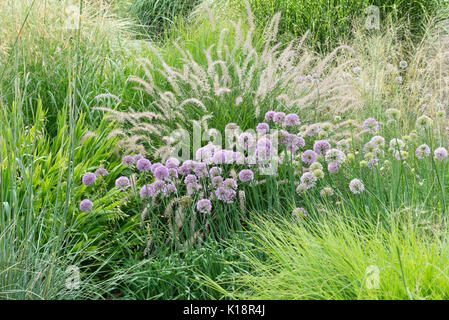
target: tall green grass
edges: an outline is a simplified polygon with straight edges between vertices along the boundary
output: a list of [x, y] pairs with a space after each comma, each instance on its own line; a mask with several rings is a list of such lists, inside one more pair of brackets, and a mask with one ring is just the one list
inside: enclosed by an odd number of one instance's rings
[[448, 266], [446, 262], [449, 254], [447, 231], [429, 223], [422, 219], [420, 210], [408, 208], [399, 211], [389, 212], [390, 219], [388, 224], [372, 222], [361, 219], [354, 219], [348, 216], [345, 211], [322, 212], [322, 216], [315, 220], [294, 221], [279, 219], [256, 219], [251, 230], [253, 240], [244, 243], [252, 248], [241, 252], [252, 271], [243, 275], [236, 280], [240, 288], [234, 291], [223, 290], [219, 283], [203, 277], [203, 282], [228, 297], [243, 299], [333, 299], [337, 300], [417, 299], [447, 299], [449, 290]]

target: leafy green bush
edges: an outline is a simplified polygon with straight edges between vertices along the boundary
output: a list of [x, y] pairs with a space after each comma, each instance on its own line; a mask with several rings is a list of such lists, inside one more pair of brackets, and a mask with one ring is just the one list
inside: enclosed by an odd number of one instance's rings
[[[279, 26], [280, 33], [301, 36], [310, 30], [310, 42], [318, 49], [322, 51], [332, 50], [342, 40], [351, 34], [353, 22], [357, 20], [365, 20], [367, 16], [366, 8], [371, 5], [379, 6], [381, 22], [389, 14], [398, 21], [409, 24], [412, 34], [422, 34], [427, 18], [435, 13], [444, 3], [440, 0], [396, 0], [336, 0], [332, 1], [324, 0], [248, 0], [257, 21], [263, 25], [267, 23], [267, 19], [281, 10], [282, 16]], [[228, 0], [234, 5], [238, 5], [243, 9], [245, 0]]]
[[130, 7], [131, 13], [137, 17], [142, 25], [146, 33], [147, 33], [151, 36], [161, 36], [168, 28], [173, 27], [178, 17], [184, 17], [198, 4], [203, 0], [133, 0]]

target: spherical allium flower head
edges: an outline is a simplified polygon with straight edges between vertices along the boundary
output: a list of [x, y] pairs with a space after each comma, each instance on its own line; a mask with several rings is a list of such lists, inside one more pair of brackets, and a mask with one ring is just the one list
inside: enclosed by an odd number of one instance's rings
[[268, 111], [265, 115], [265, 120], [268, 121], [272, 121], [274, 119], [274, 115], [277, 113], [274, 111]]
[[236, 190], [238, 187], [237, 181], [235, 179], [231, 178], [228, 178], [223, 181], [223, 186]]
[[348, 140], [349, 139], [342, 139], [337, 142], [337, 148], [340, 150], [344, 151], [348, 151], [350, 148], [350, 144]]
[[198, 201], [196, 208], [199, 212], [204, 214], [208, 214], [210, 213], [212, 209], [212, 205], [210, 200], [206, 199], [202, 199]]
[[434, 158], [439, 160], [443, 160], [443, 159], [447, 158], [448, 154], [447, 150], [443, 147], [438, 147], [434, 152]]
[[403, 60], [399, 62], [399, 65], [400, 69], [404, 69], [403, 70], [407, 69], [408, 65], [409, 64], [405, 61]]
[[217, 188], [222, 186], [224, 180], [222, 176], [214, 176], [213, 178], [212, 176], [211, 182], [213, 187]]
[[80, 202], [80, 209], [82, 212], [86, 212], [91, 211], [93, 207], [93, 203], [88, 199], [85, 199]]
[[389, 119], [398, 121], [400, 118], [401, 113], [400, 112], [398, 109], [392, 108], [390, 108], [386, 110], [386, 114]]
[[313, 175], [319, 179], [320, 179], [324, 178], [325, 174], [324, 174], [323, 170], [319, 169], [316, 169], [312, 171]]
[[162, 167], [160, 166], [164, 166], [160, 163], [156, 163], [152, 164], [150, 169], [153, 174], [154, 175], [157, 168]]
[[167, 184], [166, 187], [167, 193], [176, 194], [177, 194], [177, 189], [175, 185], [171, 184]]
[[215, 195], [217, 198], [219, 200], [229, 204], [233, 203], [235, 198], [236, 198], [236, 192], [234, 189], [230, 188], [227, 187], [223, 185], [215, 190]]
[[171, 157], [173, 158], [168, 158], [165, 163], [166, 167], [169, 169], [177, 169], [179, 167], [179, 163], [180, 164], [178, 159]]
[[305, 132], [305, 136], [306, 135], [310, 137], [314, 136], [320, 132], [320, 128], [318, 124], [313, 124], [308, 126]]
[[363, 192], [365, 188], [363, 182], [359, 179], [352, 179], [349, 185], [350, 191], [354, 194], [359, 194]]
[[222, 171], [222, 168], [214, 166], [214, 167], [211, 168], [209, 172], [211, 177], [217, 176], [221, 175]]
[[130, 167], [135, 164], [136, 161], [134, 157], [130, 155], [129, 155], [122, 157], [122, 162], [123, 166], [128, 167]]
[[109, 174], [107, 170], [105, 168], [101, 167], [102, 168], [98, 168], [95, 172], [95, 174], [98, 178], [99, 177], [107, 176]]
[[323, 168], [322, 164], [318, 162], [315, 162], [310, 165], [310, 170], [312, 171], [320, 169], [318, 170], [320, 170], [324, 169]]
[[138, 154], [134, 155], [133, 157], [135, 161], [136, 162], [141, 159], [145, 157], [142, 156], [144, 155]]
[[117, 188], [123, 191], [127, 189], [130, 185], [130, 181], [127, 177], [123, 176], [122, 176], [117, 179], [116, 178], [115, 184], [116, 188]]
[[330, 197], [334, 195], [334, 190], [330, 187], [324, 187], [324, 188], [320, 190], [320, 196], [323, 197]]
[[190, 174], [185, 177], [184, 182], [187, 185], [196, 185], [198, 182], [197, 177], [194, 175]]
[[256, 146], [256, 155], [260, 158], [264, 159], [270, 156], [272, 144], [270, 140], [266, 138], [262, 138], [258, 140]]
[[300, 179], [301, 183], [301, 184], [305, 185], [308, 190], [316, 185], [317, 177], [311, 172], [307, 172], [303, 174]]
[[369, 131], [368, 132], [373, 134], [377, 132], [378, 130], [378, 122], [373, 118], [367, 118], [363, 123], [363, 125], [362, 126], [365, 131]]
[[319, 155], [320, 155], [324, 156], [329, 149], [331, 148], [330, 143], [326, 140], [319, 140], [314, 143], [313, 150]]
[[345, 161], [346, 157], [346, 155], [341, 150], [333, 148], [328, 150], [325, 155], [325, 159], [327, 163], [336, 162], [340, 164], [341, 164]]
[[263, 123], [259, 123], [256, 128], [257, 133], [262, 134], [268, 132], [270, 129], [269, 125], [267, 123], [261, 122]]
[[164, 180], [168, 178], [169, 174], [169, 172], [167, 168], [165, 166], [161, 165], [156, 168], [154, 172], [155, 177], [160, 180]]
[[417, 148], [415, 154], [417, 159], [422, 159], [429, 156], [431, 151], [429, 146], [427, 144], [423, 144], [418, 147]]
[[385, 139], [381, 136], [373, 136], [370, 141], [371, 142], [377, 145], [379, 148], [384, 146], [385, 144]]
[[375, 154], [380, 151], [379, 146], [375, 143], [373, 141], [369, 141], [364, 145], [363, 149], [365, 153], [370, 153]]
[[178, 168], [178, 173], [181, 175], [185, 176], [191, 173], [192, 170], [190, 164], [185, 162]]
[[305, 164], [311, 164], [315, 162], [318, 156], [316, 152], [312, 150], [307, 150], [302, 154], [301, 158], [302, 160]]
[[255, 139], [253, 135], [251, 133], [245, 132], [238, 137], [238, 139], [239, 145], [244, 149], [242, 150], [249, 151], [253, 147], [255, 143]]
[[147, 184], [140, 189], [139, 194], [139, 195], [141, 199], [151, 198], [155, 195], [155, 191], [153, 185], [149, 184]]
[[147, 172], [151, 170], [151, 162], [147, 159], [143, 158], [138, 160], [136, 166], [139, 171], [143, 172]]
[[168, 171], [169, 178], [178, 178], [178, 170], [174, 168], [169, 168]]
[[207, 176], [208, 175], [208, 171], [207, 167], [205, 163], [198, 163], [195, 169], [194, 170], [195, 175], [199, 178], [202, 178]]
[[252, 181], [254, 178], [254, 174], [252, 170], [248, 169], [245, 169], [240, 171], [239, 176], [240, 181], [245, 182]]
[[416, 127], [420, 129], [425, 129], [430, 128], [430, 127], [432, 124], [432, 119], [429, 117], [425, 115], [423, 115], [418, 118], [416, 122]]
[[240, 127], [235, 123], [228, 123], [225, 128], [225, 131], [235, 131], [239, 130]]
[[167, 193], [167, 186], [165, 182], [161, 180], [157, 179], [151, 185], [154, 191], [154, 196], [155, 196], [160, 193], [165, 194]]
[[292, 127], [300, 124], [299, 118], [297, 114], [292, 113], [287, 115], [286, 115], [284, 119], [284, 124], [287, 126]]
[[291, 214], [294, 218], [298, 219], [302, 216], [308, 216], [307, 211], [302, 207], [298, 208], [293, 209], [293, 210]]
[[95, 183], [97, 176], [93, 173], [89, 172], [85, 174], [84, 174], [82, 178], [82, 181], [85, 186], [90, 186]]
[[341, 165], [339, 163], [335, 162], [332, 162], [328, 164], [328, 170], [331, 174], [335, 174], [338, 173], [339, 170]]
[[195, 158], [197, 161], [204, 162], [210, 160], [211, 157], [212, 159], [213, 153], [212, 149], [206, 146], [205, 147], [199, 148], [196, 153]]
[[405, 142], [403, 140], [396, 138], [394, 138], [390, 140], [389, 146], [389, 150], [392, 151], [402, 151], [406, 146]]
[[273, 121], [277, 124], [282, 124], [284, 121], [286, 114], [283, 112], [276, 112], [274, 116], [273, 117]]

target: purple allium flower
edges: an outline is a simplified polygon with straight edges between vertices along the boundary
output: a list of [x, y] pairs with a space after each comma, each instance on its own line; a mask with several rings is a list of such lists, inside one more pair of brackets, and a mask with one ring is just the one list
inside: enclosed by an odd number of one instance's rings
[[238, 137], [238, 139], [239, 145], [244, 149], [242, 150], [249, 151], [254, 146], [255, 140], [252, 134], [245, 132]]
[[417, 148], [415, 154], [418, 159], [422, 159], [429, 156], [431, 151], [429, 146], [427, 144], [423, 144], [418, 147]]
[[259, 134], [262, 134], [268, 132], [270, 129], [269, 125], [266, 123], [262, 122], [257, 125], [256, 130]]
[[314, 143], [313, 150], [318, 154], [324, 156], [329, 149], [331, 148], [330, 143], [326, 140], [319, 140]]
[[207, 176], [208, 175], [208, 171], [207, 167], [205, 163], [199, 162], [194, 170], [195, 175], [199, 178], [202, 178]]
[[82, 212], [86, 212], [91, 211], [93, 207], [93, 203], [88, 199], [85, 199], [80, 202], [80, 209]]
[[233, 203], [236, 196], [236, 191], [233, 189], [229, 188], [225, 186], [222, 186], [217, 189], [216, 188], [215, 194], [217, 198], [217, 199], [229, 204]]
[[224, 181], [223, 177], [219, 176], [214, 176], [213, 178], [212, 176], [211, 182], [213, 187], [217, 188], [222, 186], [223, 185], [223, 181]]
[[317, 158], [317, 154], [315, 151], [311, 150], [307, 150], [302, 154], [301, 158], [304, 163], [309, 165], [315, 162]]
[[301, 184], [305, 185], [307, 189], [309, 189], [315, 186], [317, 179], [317, 177], [311, 172], [307, 172], [303, 174], [300, 179], [301, 183]]
[[136, 161], [133, 156], [127, 155], [122, 158], [122, 162], [123, 166], [128, 167], [129, 167], [135, 164]]
[[212, 205], [210, 200], [206, 199], [202, 199], [198, 201], [196, 208], [200, 213], [206, 214], [210, 213], [212, 209]]
[[98, 168], [95, 172], [95, 174], [97, 177], [104, 176], [105, 176], [109, 174], [108, 172], [105, 168], [101, 167], [102, 168]]
[[225, 128], [225, 131], [237, 131], [240, 127], [235, 123], [228, 123]]
[[228, 188], [230, 188], [236, 190], [238, 188], [237, 181], [234, 179], [232, 178], [228, 178], [223, 181], [223, 185]]
[[363, 192], [365, 188], [363, 182], [359, 179], [354, 179], [350, 182], [349, 186], [350, 190], [353, 194], [359, 194]]
[[448, 154], [447, 150], [443, 147], [439, 147], [434, 151], [434, 155], [435, 159], [441, 160], [445, 159], [448, 155]]
[[164, 180], [168, 178], [169, 174], [169, 173], [168, 169], [164, 166], [162, 165], [158, 167], [157, 167], [154, 172], [155, 177], [160, 180]]
[[223, 164], [227, 163], [227, 155], [226, 151], [228, 150], [221, 150], [217, 152], [216, 152], [213, 157], [213, 162], [216, 164]]
[[154, 190], [155, 194], [156, 195], [160, 193], [166, 194], [167, 192], [167, 187], [166, 183], [162, 180], [157, 179], [151, 184]]
[[240, 171], [239, 176], [240, 181], [245, 182], [252, 181], [254, 178], [254, 174], [252, 170], [248, 169], [245, 169]]
[[277, 124], [282, 124], [284, 121], [286, 114], [283, 112], [277, 112], [273, 117], [273, 121]]
[[191, 174], [190, 174], [185, 177], [184, 182], [186, 185], [193, 184], [191, 185], [196, 184], [198, 183], [197, 177], [195, 175]]
[[314, 136], [319, 133], [320, 129], [319, 125], [315, 124], [312, 124], [307, 127], [305, 134], [308, 136]]
[[289, 115], [285, 116], [284, 123], [285, 125], [290, 127], [295, 126], [299, 124], [299, 118], [297, 114], [291, 113], [293, 114], [287, 114]]
[[301, 148], [302, 148], [305, 146], [305, 142], [303, 138], [294, 134], [288, 134], [287, 132], [287, 136], [284, 136], [283, 140], [282, 138], [282, 143], [288, 148], [286, 149], [294, 153], [295, 152]]
[[375, 134], [378, 130], [378, 122], [373, 118], [367, 118], [363, 123], [363, 129], [371, 133], [371, 134]]
[[233, 162], [237, 164], [243, 164], [245, 162], [245, 158], [244, 154], [238, 151], [234, 152], [233, 151], [232, 158], [231, 156]]
[[127, 189], [130, 185], [130, 181], [127, 177], [123, 176], [122, 176], [117, 179], [116, 178], [115, 184], [116, 188], [117, 188], [123, 191]]
[[326, 152], [325, 157], [325, 159], [327, 163], [336, 162], [340, 164], [341, 164], [345, 161], [346, 157], [346, 155], [341, 150], [335, 149], [330, 149]]
[[97, 177], [96, 176], [94, 173], [89, 172], [85, 174], [84, 174], [82, 178], [82, 181], [85, 186], [91, 186], [95, 182]]
[[274, 119], [274, 115], [277, 113], [274, 111], [268, 111], [265, 115], [265, 120], [268, 121], [272, 121]]
[[151, 198], [155, 195], [155, 191], [153, 185], [149, 184], [148, 184], [144, 186], [143, 186], [140, 191], [139, 194], [141, 199], [150, 198]]
[[185, 176], [191, 173], [192, 170], [190, 165], [189, 164], [184, 162], [179, 168], [178, 171], [179, 174]]
[[213, 155], [213, 150], [210, 148], [206, 146], [205, 147], [199, 148], [196, 153], [195, 156], [195, 158], [196, 160], [201, 162], [206, 161], [212, 157]]
[[258, 140], [256, 146], [256, 154], [258, 158], [265, 159], [270, 156], [271, 152], [271, 147], [272, 145], [270, 140], [266, 138], [262, 138]]
[[168, 174], [170, 178], [178, 178], [178, 170], [174, 168], [169, 168], [168, 170]]
[[151, 171], [153, 174], [154, 175], [157, 168], [161, 167], [159, 166], [164, 166], [160, 163], [155, 163], [151, 165]]
[[177, 169], [179, 166], [179, 160], [175, 158], [169, 158], [167, 159], [165, 164], [168, 169]]
[[335, 174], [339, 171], [340, 167], [340, 164], [336, 162], [332, 162], [328, 164], [328, 170], [330, 173]]
[[175, 185], [171, 184], [167, 184], [166, 187], [167, 193], [170, 193], [177, 194], [177, 189]]
[[222, 173], [222, 169], [219, 167], [214, 166], [214, 167], [211, 168], [209, 172], [211, 177], [217, 176], [221, 174]]
[[151, 162], [147, 159], [143, 158], [138, 160], [136, 165], [138, 170], [142, 172], [146, 172], [150, 171], [152, 167]]
[[298, 208], [296, 208], [291, 212], [293, 213], [291, 213], [294, 218], [299, 219], [300, 216], [308, 216], [307, 211], [302, 207]]
[[133, 157], [136, 163], [138, 160], [145, 158], [142, 156], [144, 155], [139, 154], [134, 155]]

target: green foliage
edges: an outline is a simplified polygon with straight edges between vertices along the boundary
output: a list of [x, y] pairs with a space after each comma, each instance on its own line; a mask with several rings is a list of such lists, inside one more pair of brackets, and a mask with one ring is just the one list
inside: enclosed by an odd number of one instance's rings
[[166, 31], [174, 27], [177, 19], [186, 17], [191, 10], [202, 1], [200, 0], [132, 0], [130, 7], [130, 12], [137, 17], [146, 33], [153, 37], [162, 37]]
[[[449, 255], [447, 230], [422, 219], [420, 210], [410, 209], [387, 213], [391, 218], [388, 224], [379, 223], [350, 218], [345, 211], [336, 211], [329, 215], [324, 214], [317, 219], [308, 221], [264, 220], [256, 219], [251, 233], [255, 239], [245, 244], [254, 246], [252, 250], [242, 254], [253, 269], [237, 280], [243, 286], [238, 290], [228, 294], [235, 298], [248, 299], [375, 299], [447, 299], [449, 290], [448, 266], [446, 262]], [[205, 281], [209, 284], [219, 288], [217, 282]]]
[[[301, 1], [289, 0], [248, 0], [257, 21], [263, 25], [267, 23], [269, 18], [278, 12], [282, 12], [282, 17], [279, 25], [280, 33], [288, 37], [293, 36], [300, 37], [310, 30], [310, 43], [320, 51], [330, 51], [351, 35], [354, 21], [360, 20], [364, 21], [367, 17], [366, 8], [372, 4], [380, 8], [381, 27], [388, 15], [399, 23], [409, 24], [411, 33], [417, 36], [422, 35], [429, 17], [433, 15], [444, 5], [444, 1], [438, 0], [359, 0], [355, 1], [351, 0], [305, 0]], [[228, 0], [234, 5], [238, 5], [244, 10], [244, 0]]]

